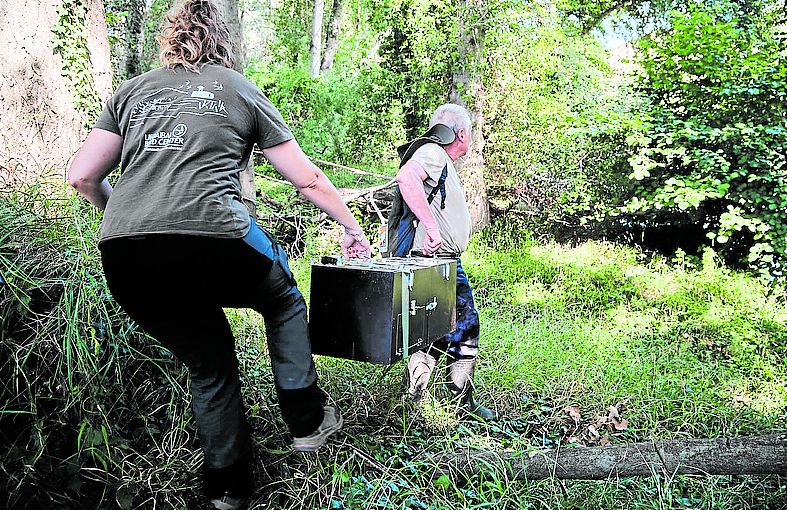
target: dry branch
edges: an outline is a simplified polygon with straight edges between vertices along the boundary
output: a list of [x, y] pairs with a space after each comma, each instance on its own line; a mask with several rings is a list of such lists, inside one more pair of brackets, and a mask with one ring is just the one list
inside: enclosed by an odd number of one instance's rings
[[371, 196], [375, 193], [391, 187], [397, 182], [394, 178], [384, 184], [377, 186], [360, 189], [352, 188], [354, 189], [345, 189], [339, 190], [343, 200], [346, 204], [365, 196]]
[[354, 173], [360, 175], [370, 176], [382, 179], [391, 179], [391, 176], [387, 175], [379, 174], [343, 165], [311, 157], [308, 158], [316, 163], [340, 169]]
[[[352, 167], [315, 158], [307, 155], [308, 159], [315, 163], [341, 169], [352, 173], [384, 179], [391, 179], [391, 176], [370, 172]], [[256, 148], [252, 153], [259, 155], [265, 155], [262, 151]]]
[[773, 435], [729, 438], [671, 440], [656, 442], [586, 448], [578, 447], [529, 452], [486, 452], [466, 450], [458, 453], [444, 453], [428, 457], [426, 462], [433, 466], [435, 479], [444, 474], [453, 479], [466, 479], [482, 473], [496, 473], [508, 479], [531, 480], [550, 478], [597, 480], [619, 477], [685, 474], [716, 475], [787, 474], [787, 433], [778, 433]]

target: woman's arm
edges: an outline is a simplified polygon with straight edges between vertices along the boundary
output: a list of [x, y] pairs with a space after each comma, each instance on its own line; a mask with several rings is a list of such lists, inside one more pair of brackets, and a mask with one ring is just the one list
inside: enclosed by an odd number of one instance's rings
[[69, 184], [73, 187], [92, 204], [101, 209], [105, 208], [110, 195], [112, 191], [112, 187], [106, 179], [107, 175], [116, 167], [120, 160], [123, 140], [121, 136], [109, 131], [97, 128], [92, 130], [74, 159], [69, 169], [67, 179]]
[[339, 195], [335, 187], [322, 171], [311, 162], [303, 152], [297, 142], [293, 139], [263, 150], [265, 156], [279, 173], [296, 187], [306, 198], [336, 221], [345, 227], [345, 235], [342, 243], [343, 255], [353, 257], [370, 257], [370, 245], [359, 224]]

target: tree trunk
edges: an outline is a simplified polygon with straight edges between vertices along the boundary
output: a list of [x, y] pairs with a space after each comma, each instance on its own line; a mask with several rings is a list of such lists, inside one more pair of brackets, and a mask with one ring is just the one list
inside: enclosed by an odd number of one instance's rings
[[240, 20], [238, 0], [215, 0], [216, 5], [224, 22], [227, 26], [232, 44], [232, 49], [235, 60], [235, 70], [242, 73], [244, 67], [246, 63], [245, 58], [245, 50], [243, 42], [243, 32]]
[[86, 41], [90, 56], [90, 62], [92, 66], [94, 89], [102, 101], [100, 105], [102, 109], [104, 104], [111, 96], [113, 92], [112, 79], [111, 58], [106, 19], [106, 14], [101, 0], [87, 0], [88, 7], [86, 18], [87, 37]]
[[[476, 232], [486, 226], [490, 221], [487, 189], [484, 174], [485, 161], [484, 156], [484, 113], [485, 91], [479, 71], [473, 67], [480, 59], [481, 50], [479, 41], [484, 37], [480, 27], [468, 27], [466, 18], [472, 10], [480, 9], [483, 0], [464, 0], [460, 5], [459, 27], [460, 31], [460, 62], [464, 66], [455, 70], [452, 75], [452, 87], [448, 100], [467, 108], [473, 120], [472, 140], [470, 151], [456, 167], [465, 192], [470, 210], [472, 222], [472, 231]], [[471, 91], [473, 103], [469, 108], [460, 91]]]
[[[121, 82], [138, 75], [147, 70], [147, 66], [143, 65], [143, 54], [142, 49], [144, 34], [144, 26], [146, 6], [146, 0], [104, 0], [108, 16], [112, 15], [109, 29], [110, 33], [117, 35], [111, 45], [113, 72], [117, 81]], [[126, 13], [124, 17], [120, 18], [119, 13]]]
[[[239, 9], [237, 0], [217, 0], [216, 4], [229, 31], [233, 48], [233, 52], [235, 59], [235, 70], [242, 73], [245, 65], [245, 53], [243, 39], [243, 32], [240, 20]], [[247, 166], [240, 174], [241, 191], [242, 199], [252, 217], [257, 219], [256, 208], [256, 198], [255, 169], [252, 155]]]
[[772, 435], [731, 438], [671, 440], [655, 443], [637, 443], [615, 446], [591, 447], [573, 447], [556, 450], [538, 451], [527, 454], [464, 451], [460, 453], [446, 453], [426, 458], [426, 464], [434, 466], [433, 477], [446, 475], [453, 479], [469, 480], [472, 476], [487, 473], [497, 473], [506, 479], [533, 480], [550, 478], [596, 480], [621, 477], [663, 475], [668, 477], [677, 474], [720, 475], [787, 474], [787, 432]]
[[338, 49], [340, 28], [344, 5], [342, 0], [334, 0], [332, 11], [331, 20], [328, 33], [326, 38], [325, 51], [322, 60], [321, 71], [329, 71], [333, 66], [335, 55]]
[[142, 52], [143, 32], [146, 4], [145, 0], [127, 0], [126, 7], [128, 14], [126, 21], [126, 31], [124, 66], [125, 78], [130, 78], [138, 75], [143, 72], [142, 58]]
[[[16, 0], [0, 3], [0, 60], [3, 64], [0, 70], [0, 180], [38, 180], [58, 175], [64, 176], [69, 163], [85, 138], [89, 125], [111, 93], [111, 68], [104, 10], [100, 0]], [[88, 67], [88, 76], [80, 72], [81, 83], [77, 85], [64, 75], [64, 66], [70, 65], [61, 58], [61, 51], [54, 42], [53, 29], [60, 19], [58, 11], [61, 5], [72, 12], [70, 25], [59, 35]], [[80, 106], [74, 106], [78, 99]]]
[[319, 76], [320, 68], [320, 56], [322, 45], [322, 29], [324, 14], [324, 0], [314, 0], [311, 30], [310, 57], [310, 75], [313, 79]]

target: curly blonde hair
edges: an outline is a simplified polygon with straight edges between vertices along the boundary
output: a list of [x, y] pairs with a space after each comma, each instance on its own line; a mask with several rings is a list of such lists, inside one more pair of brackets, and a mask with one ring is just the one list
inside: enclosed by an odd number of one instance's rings
[[167, 13], [162, 33], [157, 38], [160, 48], [160, 60], [163, 66], [170, 69], [178, 65], [182, 65], [187, 69], [198, 74], [200, 65], [212, 63], [233, 69], [234, 63], [229, 32], [221, 18], [217, 6], [210, 0], [186, 0], [176, 11]]

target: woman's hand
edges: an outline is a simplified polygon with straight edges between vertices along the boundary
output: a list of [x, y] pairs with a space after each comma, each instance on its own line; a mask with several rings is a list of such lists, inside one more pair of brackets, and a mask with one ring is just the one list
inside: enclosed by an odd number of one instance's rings
[[342, 243], [342, 253], [344, 257], [351, 258], [369, 258], [371, 251], [369, 242], [362, 230], [356, 230], [346, 229]]

